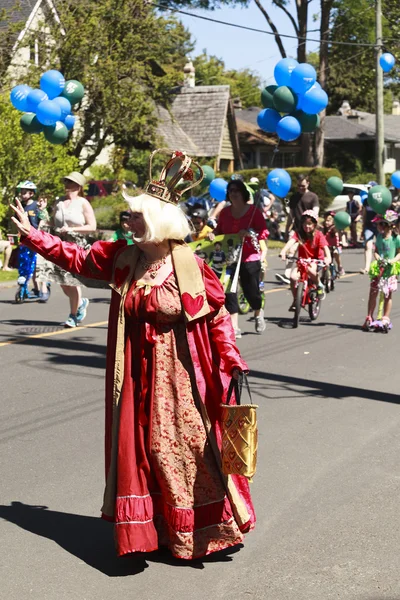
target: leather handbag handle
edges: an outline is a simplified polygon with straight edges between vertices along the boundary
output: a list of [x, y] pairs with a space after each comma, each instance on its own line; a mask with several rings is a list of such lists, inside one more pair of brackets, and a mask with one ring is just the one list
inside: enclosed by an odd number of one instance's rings
[[237, 405], [241, 405], [241, 399], [243, 388], [243, 383], [244, 383], [250, 398], [250, 403], [253, 404], [250, 388], [247, 376], [244, 372], [240, 372], [238, 380], [237, 380], [232, 377], [228, 390], [226, 401], [227, 406], [229, 404], [232, 396], [233, 390], [235, 393], [235, 397]]

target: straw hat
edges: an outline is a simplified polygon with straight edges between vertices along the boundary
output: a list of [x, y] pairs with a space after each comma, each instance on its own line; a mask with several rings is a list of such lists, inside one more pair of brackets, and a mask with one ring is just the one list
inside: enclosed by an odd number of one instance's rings
[[62, 179], [67, 180], [68, 180], [72, 181], [77, 184], [81, 187], [84, 187], [86, 184], [86, 178], [81, 173], [73, 171]]

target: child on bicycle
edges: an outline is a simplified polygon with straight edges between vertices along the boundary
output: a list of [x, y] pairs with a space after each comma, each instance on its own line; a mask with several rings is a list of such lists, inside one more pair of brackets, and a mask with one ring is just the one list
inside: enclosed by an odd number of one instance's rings
[[[318, 221], [318, 215], [312, 210], [307, 210], [302, 213], [299, 232], [294, 234], [284, 247], [280, 255], [283, 260], [286, 260], [286, 253], [298, 242], [298, 257], [304, 259], [323, 260], [328, 267], [331, 262], [331, 256], [328, 244], [326, 239], [322, 232], [317, 229]], [[311, 262], [308, 268], [308, 275], [318, 289], [318, 295], [324, 296], [324, 286], [320, 279], [316, 262]], [[292, 270], [290, 276], [290, 285], [293, 297], [293, 302], [289, 309], [292, 313], [295, 309], [295, 303], [297, 282], [299, 278], [299, 272], [296, 264]]]
[[[377, 225], [378, 233], [376, 238], [375, 257], [375, 261], [372, 262], [369, 273], [371, 281], [368, 305], [368, 314], [362, 328], [366, 331], [370, 331], [379, 328], [386, 332], [393, 327], [390, 318], [390, 314], [392, 306], [392, 293], [397, 290], [397, 277], [400, 273], [400, 237], [395, 230], [398, 219], [398, 214], [392, 210], [387, 210], [384, 215], [378, 215], [373, 219]], [[373, 316], [376, 304], [377, 298], [379, 292], [384, 293], [384, 314], [381, 322], [374, 321]]]
[[327, 241], [332, 257], [334, 258], [337, 265], [338, 275], [341, 276], [345, 274], [341, 261], [341, 256], [340, 258], [341, 251], [340, 238], [335, 226], [334, 219], [334, 214], [336, 213], [330, 212], [325, 213], [323, 226], [322, 231]]

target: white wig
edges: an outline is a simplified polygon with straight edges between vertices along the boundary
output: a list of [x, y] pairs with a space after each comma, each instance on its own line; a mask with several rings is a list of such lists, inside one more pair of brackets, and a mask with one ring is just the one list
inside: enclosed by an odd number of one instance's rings
[[144, 236], [140, 238], [133, 237], [133, 241], [145, 243], [149, 242], [154, 243], [160, 243], [165, 240], [184, 240], [190, 232], [190, 226], [186, 217], [182, 210], [177, 205], [162, 201], [148, 194], [144, 194], [134, 197], [124, 193], [124, 198], [128, 202], [132, 212], [142, 213], [146, 228]]

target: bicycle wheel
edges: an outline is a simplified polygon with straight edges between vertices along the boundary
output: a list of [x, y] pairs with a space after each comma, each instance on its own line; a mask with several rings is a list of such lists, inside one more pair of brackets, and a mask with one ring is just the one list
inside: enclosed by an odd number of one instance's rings
[[247, 314], [250, 310], [250, 305], [244, 295], [244, 294], [242, 290], [238, 295], [238, 297], [239, 313], [243, 315]]
[[304, 282], [299, 282], [297, 287], [296, 294], [295, 305], [295, 309], [293, 319], [293, 328], [297, 328], [298, 327], [299, 319], [302, 303], [304, 286]]
[[323, 282], [325, 286], [325, 290], [327, 294], [328, 293], [331, 291], [331, 286], [332, 282], [330, 268], [326, 268], [324, 272], [324, 278]]
[[337, 271], [335, 266], [333, 265], [331, 265], [331, 291], [334, 291], [335, 285], [335, 281], [337, 278]]
[[22, 292], [21, 288], [16, 292], [15, 297], [15, 303], [17, 303], [18, 304], [23, 302], [24, 300], [23, 292]]
[[319, 315], [320, 311], [321, 301], [318, 295], [315, 291], [311, 291], [309, 295], [309, 302], [308, 306], [309, 314], [311, 321], [313, 321], [317, 319]]

